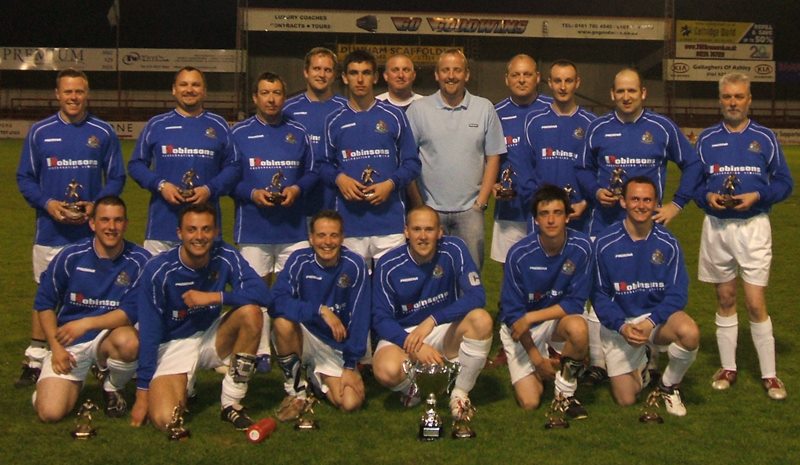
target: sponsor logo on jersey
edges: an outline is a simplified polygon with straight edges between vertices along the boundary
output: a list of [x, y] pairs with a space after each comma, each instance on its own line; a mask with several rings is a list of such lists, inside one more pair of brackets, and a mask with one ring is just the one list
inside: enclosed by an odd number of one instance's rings
[[345, 160], [358, 158], [369, 157], [380, 157], [378, 158], [390, 157], [390, 151], [387, 149], [368, 149], [346, 150], [346, 149], [341, 151], [342, 156]]
[[185, 287], [194, 285], [194, 281], [189, 281], [187, 282], [176, 282], [175, 285], [177, 287]]
[[69, 293], [69, 303], [86, 307], [98, 308], [105, 307], [111, 307], [115, 308], [119, 306], [119, 301], [111, 299], [100, 299], [87, 297], [82, 293], [76, 292]]
[[209, 138], [214, 139], [217, 137], [215, 129], [211, 127], [210, 127], [205, 130], [204, 135]]
[[439, 279], [443, 277], [444, 273], [444, 271], [441, 265], [437, 264], [434, 268], [432, 274], [434, 278]]
[[166, 157], [190, 157], [213, 158], [216, 153], [212, 150], [199, 148], [181, 147], [170, 145], [161, 145], [161, 154]]
[[664, 290], [666, 286], [663, 282], [639, 282], [641, 281], [630, 282], [620, 281], [613, 284], [615, 291], [621, 294], [630, 294], [641, 291], [646, 292]]
[[352, 283], [351, 279], [346, 273], [342, 273], [339, 277], [337, 281], [337, 286], [341, 288], [346, 288], [350, 287]]
[[376, 132], [380, 134], [384, 134], [388, 132], [388, 127], [386, 123], [382, 120], [380, 120], [376, 123], [375, 128], [375, 132]]
[[83, 168], [95, 168], [99, 166], [98, 160], [86, 159], [81, 160], [65, 159], [60, 159], [55, 156], [45, 158], [46, 167], [51, 168], [60, 169]]
[[656, 265], [660, 265], [664, 263], [665, 258], [663, 253], [658, 249], [656, 249], [651, 255], [650, 262]]
[[509, 136], [505, 136], [505, 141], [507, 146], [515, 146], [519, 143], [520, 139], [520, 137]]
[[449, 295], [449, 291], [444, 291], [436, 295], [419, 301], [418, 302], [406, 304], [402, 306], [403, 313], [406, 314], [426, 308], [437, 304], [447, 302]]
[[625, 253], [615, 254], [614, 258], [626, 258], [633, 257], [633, 253], [632, 253], [628, 252], [630, 253]]
[[581, 127], [579, 127], [574, 130], [572, 136], [576, 139], [580, 140], [584, 139], [585, 135], [585, 130]]
[[300, 161], [294, 160], [273, 160], [263, 159], [259, 157], [249, 157], [248, 160], [248, 167], [259, 169], [260, 168], [288, 168], [290, 169], [299, 168], [300, 164]]
[[713, 164], [708, 167], [708, 174], [719, 174], [723, 175], [732, 174], [753, 174], [760, 175], [762, 171], [760, 166], [743, 166], [725, 165]]
[[79, 271], [90, 273], [95, 273], [96, 270], [95, 269], [78, 266], [77, 265], [76, 270]]
[[563, 291], [555, 289], [551, 289], [546, 291], [536, 291], [528, 294], [528, 301], [532, 303], [540, 301], [549, 297], [557, 298], [563, 295]]
[[298, 141], [293, 133], [287, 133], [285, 137], [285, 142], [289, 144], [294, 144]]
[[606, 155], [604, 158], [607, 165], [616, 166], [633, 166], [637, 167], [646, 166], [657, 166], [657, 160], [652, 158], [644, 158], [624, 156], [610, 155]]
[[60, 138], [48, 138], [44, 139], [44, 142], [50, 143], [51, 142], [60, 142], [63, 140]]
[[308, 274], [310, 275], [305, 275], [305, 279], [308, 279], [321, 281], [324, 279], [321, 277], [316, 275]]
[[195, 307], [180, 309], [172, 310], [172, 320], [177, 321], [181, 321], [185, 319], [191, 315], [198, 312], [203, 311], [211, 310], [219, 306], [204, 306], [202, 307]]
[[541, 148], [541, 153], [543, 158], [548, 159], [556, 159], [573, 160], [577, 160], [578, 154], [568, 151], [559, 149], [555, 149], [551, 147]]
[[645, 144], [652, 144], [653, 142], [653, 137], [651, 133], [649, 131], [645, 131], [641, 138], [641, 142]]
[[401, 283], [412, 282], [418, 281], [419, 278], [415, 276], [413, 277], [402, 278], [398, 281]]
[[755, 152], [757, 153], [761, 151], [761, 146], [757, 141], [752, 141], [749, 145], [748, 147], [748, 151]]
[[93, 135], [88, 138], [87, 143], [86, 145], [90, 148], [97, 148], [100, 146], [100, 142], [98, 138]]
[[321, 141], [321, 136], [313, 134], [308, 134], [309, 139], [312, 144], [319, 144]]
[[547, 271], [547, 267], [543, 266], [530, 266], [529, 269], [535, 271]]
[[115, 280], [115, 284], [119, 286], [126, 287], [131, 284], [131, 279], [130, 275], [126, 272], [125, 271], [121, 271]]
[[571, 275], [574, 274], [576, 268], [575, 263], [568, 259], [566, 259], [561, 268], [561, 272], [567, 275]]

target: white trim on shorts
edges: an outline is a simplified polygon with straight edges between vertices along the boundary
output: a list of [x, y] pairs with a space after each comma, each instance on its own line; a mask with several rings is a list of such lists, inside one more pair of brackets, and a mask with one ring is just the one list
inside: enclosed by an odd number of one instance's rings
[[[527, 352], [521, 343], [514, 341], [511, 336], [511, 331], [505, 324], [501, 324], [499, 332], [502, 344], [507, 357], [510, 376], [512, 385], [530, 374], [535, 373], [536, 370]], [[535, 345], [544, 359], [548, 357], [548, 350], [547, 345], [552, 339], [556, 331], [560, 319], [545, 321], [529, 330]]]
[[41, 275], [47, 268], [49, 264], [54, 258], [65, 246], [49, 246], [34, 244], [32, 250], [32, 257], [33, 277], [36, 284], [39, 284]]
[[281, 272], [290, 255], [295, 251], [306, 247], [310, 244], [306, 240], [293, 243], [269, 244], [240, 244], [240, 253], [259, 276], [263, 277], [273, 273], [277, 274]]
[[346, 237], [343, 241], [343, 245], [349, 249], [359, 254], [367, 260], [371, 259], [376, 260], [389, 251], [405, 243], [405, 237], [403, 233], [390, 234], [378, 236]]
[[74, 357], [75, 365], [68, 374], [57, 374], [53, 371], [52, 364], [52, 351], [48, 350], [46, 355], [42, 363], [42, 368], [37, 383], [46, 378], [56, 378], [83, 383], [85, 380], [92, 364], [96, 362], [101, 345], [110, 332], [108, 329], [104, 329], [92, 340], [66, 347], [66, 350]]
[[510, 248], [522, 239], [527, 235], [527, 223], [507, 220], [494, 220], [490, 256], [491, 259], [500, 263], [505, 263], [506, 257]]
[[739, 274], [746, 283], [766, 287], [768, 283], [772, 256], [772, 238], [770, 221], [768, 215], [763, 213], [747, 219], [720, 219], [707, 214], [703, 220], [698, 265], [698, 279], [703, 282], [722, 283], [731, 281]]

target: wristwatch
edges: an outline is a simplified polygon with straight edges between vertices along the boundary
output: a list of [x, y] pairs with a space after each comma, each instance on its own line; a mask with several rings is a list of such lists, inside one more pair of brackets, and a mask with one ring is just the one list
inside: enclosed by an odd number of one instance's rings
[[488, 206], [488, 203], [486, 203], [480, 204], [476, 202], [475, 205], [479, 207], [481, 211], [483, 211], [487, 210]]

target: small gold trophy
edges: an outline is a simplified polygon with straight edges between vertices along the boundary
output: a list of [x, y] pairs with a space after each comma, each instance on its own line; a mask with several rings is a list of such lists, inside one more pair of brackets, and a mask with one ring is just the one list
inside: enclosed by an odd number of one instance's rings
[[476, 408], [472, 405], [470, 400], [466, 399], [460, 406], [460, 416], [453, 419], [452, 430], [451, 435], [453, 439], [467, 439], [477, 437], [476, 433], [470, 424], [476, 412]]
[[[455, 382], [455, 378], [460, 370], [460, 363], [448, 363], [444, 365], [416, 363], [406, 359], [403, 364], [403, 369], [406, 375], [417, 387], [417, 391], [427, 395], [423, 414], [419, 421], [418, 439], [424, 441], [432, 441], [442, 438], [444, 433], [443, 423], [436, 409], [437, 395], [445, 394]], [[471, 416], [466, 423], [471, 419]]]
[[639, 421], [643, 423], [655, 423], [660, 424], [665, 422], [658, 412], [660, 405], [660, 401], [662, 397], [661, 391], [656, 387], [648, 396], [642, 409], [642, 413], [639, 418]]
[[568, 184], [564, 186], [563, 189], [567, 195], [568, 199], [571, 201], [573, 194], [573, 192], [576, 190], [570, 185], [572, 184]]
[[91, 399], [86, 399], [79, 409], [77, 416], [75, 429], [71, 433], [72, 437], [75, 439], [85, 440], [95, 436], [97, 431], [92, 425], [92, 412], [98, 410], [97, 404], [96, 406]]
[[282, 182], [286, 180], [286, 176], [282, 172], [280, 169], [272, 176], [270, 184], [265, 188], [269, 202], [278, 205], [282, 203], [286, 198], [286, 197], [282, 192], [284, 188]]
[[[361, 178], [362, 184], [366, 187], [368, 187], [375, 183], [373, 176], [381, 174], [369, 165], [362, 171]], [[368, 199], [375, 195], [372, 191], [368, 193], [365, 193], [365, 197]]]
[[69, 220], [80, 220], [86, 213], [86, 208], [81, 202], [79, 191], [83, 189], [83, 187], [74, 177], [68, 184], [65, 191], [65, 195], [66, 199], [65, 204], [67, 211], [66, 215]]
[[173, 410], [171, 421], [166, 425], [168, 440], [181, 441], [189, 439], [191, 434], [189, 430], [184, 427], [184, 420], [183, 416], [184, 410], [180, 405], [176, 405]]
[[179, 189], [180, 195], [185, 198], [188, 198], [194, 196], [195, 182], [199, 177], [193, 168], [185, 172], [181, 180], [182, 185]]
[[552, 401], [548, 412], [546, 415], [548, 419], [544, 426], [547, 429], [564, 429], [570, 426], [566, 416], [566, 412], [569, 405], [569, 399], [559, 392], [558, 392]]
[[733, 198], [735, 194], [736, 187], [740, 182], [735, 174], [729, 174], [723, 182], [723, 186], [720, 192], [723, 199], [722, 202], [727, 209], [731, 209], [738, 205], [742, 202], [741, 199]]
[[508, 166], [502, 171], [501, 176], [500, 187], [497, 192], [496, 197], [499, 200], [509, 200], [515, 198], [517, 195], [517, 191], [514, 189], [512, 177], [516, 175], [511, 166]]
[[312, 394], [308, 391], [308, 396], [302, 411], [295, 424], [295, 429], [301, 431], [307, 431], [319, 429], [319, 422], [314, 417], [315, 413], [313, 409], [314, 405], [320, 401]]
[[612, 172], [610, 177], [608, 190], [616, 197], [621, 197], [622, 195], [624, 183], [624, 178], [626, 174], [625, 170], [620, 167], [616, 167]]

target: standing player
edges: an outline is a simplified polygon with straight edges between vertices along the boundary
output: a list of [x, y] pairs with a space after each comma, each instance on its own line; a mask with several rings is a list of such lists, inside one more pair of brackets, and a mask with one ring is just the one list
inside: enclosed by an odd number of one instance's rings
[[[570, 213], [570, 201], [568, 195], [561, 187], [546, 185], [537, 191], [533, 199], [534, 218], [538, 230], [524, 238], [511, 248], [506, 259], [501, 298], [501, 309], [498, 317], [502, 322], [500, 336], [507, 355], [510, 374], [518, 404], [525, 409], [536, 409], [540, 402], [544, 380], [555, 379], [555, 397], [562, 396], [570, 402], [566, 412], [572, 418], [587, 418], [586, 409], [573, 397], [577, 386], [577, 374], [582, 368], [588, 345], [588, 331], [585, 320], [581, 317], [590, 289], [591, 242], [584, 233], [567, 228]], [[547, 355], [547, 345], [549, 341], [565, 342], [561, 354], [561, 369], [556, 371]]]
[[413, 101], [423, 98], [423, 96], [413, 92], [413, 85], [416, 77], [416, 73], [414, 65], [411, 59], [407, 56], [403, 54], [397, 54], [389, 58], [386, 62], [383, 76], [388, 88], [387, 92], [377, 95], [376, 99], [387, 102], [392, 105], [406, 111]]
[[354, 50], [344, 60], [342, 78], [349, 90], [348, 105], [330, 115], [327, 121], [325, 134], [326, 156], [320, 167], [321, 176], [326, 183], [338, 187], [336, 209], [344, 219], [345, 245], [368, 260], [377, 259], [386, 252], [404, 242], [403, 232], [405, 209], [402, 193], [408, 184], [419, 175], [421, 165], [411, 131], [403, 111], [374, 99], [373, 87], [377, 80], [375, 58], [366, 50]]
[[373, 328], [380, 340], [374, 353], [373, 368], [375, 377], [383, 385], [401, 393], [401, 401], [408, 407], [418, 404], [421, 400], [402, 368], [406, 360], [428, 364], [441, 364], [448, 360], [457, 360], [461, 365], [450, 400], [450, 407], [454, 420], [466, 419], [472, 416], [474, 410], [468, 397], [484, 365], [491, 346], [493, 322], [491, 316], [484, 310], [485, 294], [478, 272], [462, 240], [458, 238], [443, 236], [437, 212], [427, 205], [413, 208], [408, 216], [405, 232], [408, 243], [391, 251], [377, 262], [373, 284]]
[[[273, 277], [282, 270], [284, 263], [293, 251], [303, 247], [307, 236], [305, 214], [301, 195], [316, 185], [317, 175], [313, 170], [313, 154], [305, 130], [301, 125], [286, 118], [282, 111], [285, 100], [285, 84], [281, 77], [273, 73], [264, 72], [256, 80], [252, 96], [257, 114], [233, 127], [232, 137], [242, 155], [241, 180], [234, 189], [235, 211], [234, 240], [241, 248], [242, 255], [267, 284], [271, 283]], [[270, 320], [263, 307], [264, 317], [263, 329], [257, 354], [259, 371], [268, 371], [270, 366]], [[279, 193], [277, 199], [271, 196]]]
[[[323, 135], [325, 131], [325, 121], [329, 114], [346, 106], [348, 101], [341, 96], [334, 94], [333, 89], [336, 79], [337, 57], [331, 50], [323, 47], [315, 47], [306, 54], [304, 62], [305, 66], [303, 74], [306, 81], [306, 91], [288, 99], [283, 110], [287, 117], [302, 124], [306, 129], [314, 154], [325, 154], [325, 146], [323, 142]], [[324, 208], [333, 208], [336, 192], [334, 188], [328, 188], [325, 182], [320, 182], [304, 195], [306, 217], [310, 218], [317, 212]]]
[[[60, 109], [55, 115], [33, 124], [24, 142], [17, 173], [17, 181], [20, 192], [36, 213], [36, 229], [33, 248], [33, 280], [38, 284], [42, 273], [56, 254], [66, 245], [91, 236], [91, 230], [87, 223], [94, 206], [92, 202], [103, 196], [120, 194], [126, 180], [119, 141], [111, 125], [88, 113], [89, 84], [87, 74], [69, 67], [57, 74], [55, 94]], [[38, 378], [47, 349], [45, 335], [39, 323], [38, 312], [32, 311], [31, 342], [25, 352], [27, 360], [23, 365], [21, 377], [14, 385], [21, 387], [33, 385]], [[78, 204], [85, 212], [76, 218], [71, 215], [64, 198], [70, 184], [75, 184], [80, 200]]]
[[658, 204], [657, 187], [650, 177], [638, 176], [626, 180], [620, 202], [627, 216], [600, 233], [595, 241], [594, 286], [592, 299], [596, 313], [602, 323], [601, 336], [612, 394], [618, 404], [625, 406], [635, 403], [638, 394], [648, 382], [647, 359], [648, 343], [668, 347], [669, 362], [656, 387], [665, 401], [667, 413], [678, 416], [686, 416], [686, 410], [680, 395], [679, 384], [695, 359], [699, 343], [699, 330], [693, 319], [684, 311], [688, 298], [688, 277], [679, 243], [665, 227], [655, 222], [654, 213]]
[[442, 52], [438, 58], [435, 75], [439, 91], [414, 103], [407, 112], [423, 165], [419, 179], [409, 188], [409, 199], [413, 206], [427, 204], [439, 213], [445, 234], [456, 236], [464, 240], [475, 264], [482, 269], [484, 242], [484, 214], [499, 172], [500, 156], [507, 151], [500, 121], [490, 100], [470, 94], [465, 87], [470, 77], [468, 60], [460, 49], [453, 48]]
[[[133, 288], [137, 295], [135, 306], [139, 323], [140, 344], [136, 399], [132, 412], [132, 425], [139, 426], [148, 418], [158, 428], [164, 430], [171, 421], [174, 407], [186, 407], [187, 386], [194, 386], [195, 369], [220, 367], [229, 357], [229, 369], [222, 382], [221, 403], [221, 420], [232, 423], [237, 430], [244, 430], [253, 423], [240, 403], [247, 391], [248, 383], [255, 369], [255, 355], [262, 327], [262, 313], [259, 306], [269, 307], [269, 290], [236, 249], [221, 241], [214, 241], [218, 236], [215, 206], [205, 203], [197, 204], [191, 203], [180, 212], [178, 234], [181, 244], [149, 261]], [[231, 307], [229, 311], [222, 313], [223, 305]]]
[[[626, 67], [616, 74], [610, 96], [615, 105], [615, 110], [593, 121], [586, 131], [584, 150], [579, 161], [578, 179], [584, 194], [592, 201], [588, 232], [593, 237], [609, 225], [625, 217], [625, 210], [619, 206], [619, 196], [612, 191], [610, 186], [613, 173], [621, 174], [621, 181], [637, 176], [646, 176], [653, 180], [657, 187], [657, 204], [654, 210], [654, 221], [666, 224], [676, 216], [687, 202], [693, 198], [701, 177], [699, 160], [694, 149], [676, 125], [670, 119], [644, 108], [647, 92], [637, 71]], [[676, 163], [682, 172], [679, 186], [670, 203], [663, 203], [666, 178], [666, 165], [668, 160]], [[592, 367], [588, 372], [595, 382], [603, 380], [606, 374], [598, 357], [592, 355]], [[599, 340], [600, 325], [595, 316], [589, 313], [590, 342]], [[658, 361], [654, 354], [652, 362]]]
[[[131, 177], [142, 187], [151, 192], [144, 247], [153, 254], [161, 253], [177, 245], [175, 233], [178, 227], [178, 215], [182, 207], [190, 203], [198, 204], [209, 202], [217, 209], [217, 217], [219, 221], [219, 198], [229, 192], [239, 180], [239, 158], [233, 143], [227, 123], [221, 116], [205, 111], [206, 84], [204, 76], [200, 70], [187, 66], [175, 73], [172, 94], [176, 100], [176, 108], [169, 112], [156, 116], [149, 120], [139, 137], [128, 166]], [[191, 193], [182, 194], [181, 190], [187, 182], [198, 182]]]
[[90, 366], [94, 363], [109, 371], [103, 382], [106, 416], [117, 417], [124, 415], [127, 406], [121, 391], [135, 372], [138, 347], [137, 333], [125, 313], [117, 307], [150, 256], [147, 251], [123, 239], [128, 224], [124, 201], [114, 195], [98, 199], [90, 215], [89, 226], [94, 233], [93, 239], [84, 239], [66, 247], [53, 259], [43, 276], [34, 304], [51, 349], [47, 354], [34, 396], [34, 406], [40, 419], [46, 422], [58, 421], [71, 411], [77, 400]]
[[[739, 73], [724, 75], [719, 84], [719, 99], [724, 121], [705, 130], [698, 139], [698, 151], [703, 167], [704, 178], [698, 202], [706, 214], [702, 229], [698, 275], [701, 281], [715, 283], [717, 297], [716, 334], [721, 364], [712, 381], [713, 389], [725, 390], [735, 383], [737, 375], [736, 354], [738, 323], [736, 310], [737, 272], [741, 274], [752, 339], [758, 355], [762, 381], [769, 397], [778, 400], [787, 396], [783, 382], [776, 375], [775, 346], [771, 319], [767, 312], [765, 297], [772, 255], [771, 230], [768, 213], [772, 205], [786, 199], [792, 191], [793, 182], [780, 146], [773, 132], [751, 120], [747, 115], [752, 101], [749, 76]], [[724, 181], [733, 175], [733, 202], [726, 203]]]
[[271, 312], [274, 319], [275, 344], [279, 363], [284, 374], [287, 397], [282, 401], [277, 414], [278, 420], [287, 421], [297, 418], [305, 406], [306, 392], [304, 375], [301, 371], [301, 364], [308, 366], [311, 383], [326, 395], [333, 405], [348, 413], [357, 409], [363, 404], [365, 393], [363, 381], [356, 367], [358, 360], [365, 354], [370, 320], [370, 293], [367, 267], [362, 257], [342, 246], [344, 235], [341, 215], [333, 211], [323, 210], [312, 218], [309, 240], [311, 247], [299, 250], [292, 254], [273, 289], [274, 303]]
[[[521, 54], [513, 57], [506, 65], [505, 83], [511, 95], [494, 106], [500, 119], [508, 151], [505, 156], [501, 156], [500, 173], [505, 173], [509, 170], [510, 178], [518, 195], [511, 199], [496, 199], [490, 258], [500, 263], [505, 263], [506, 255], [511, 246], [527, 235], [527, 223], [531, 214], [529, 206], [534, 190], [533, 159], [525, 143], [525, 118], [531, 112], [547, 108], [553, 100], [536, 92], [540, 77], [535, 60], [527, 55]], [[494, 193], [496, 197], [502, 183], [497, 182], [494, 187]]]

